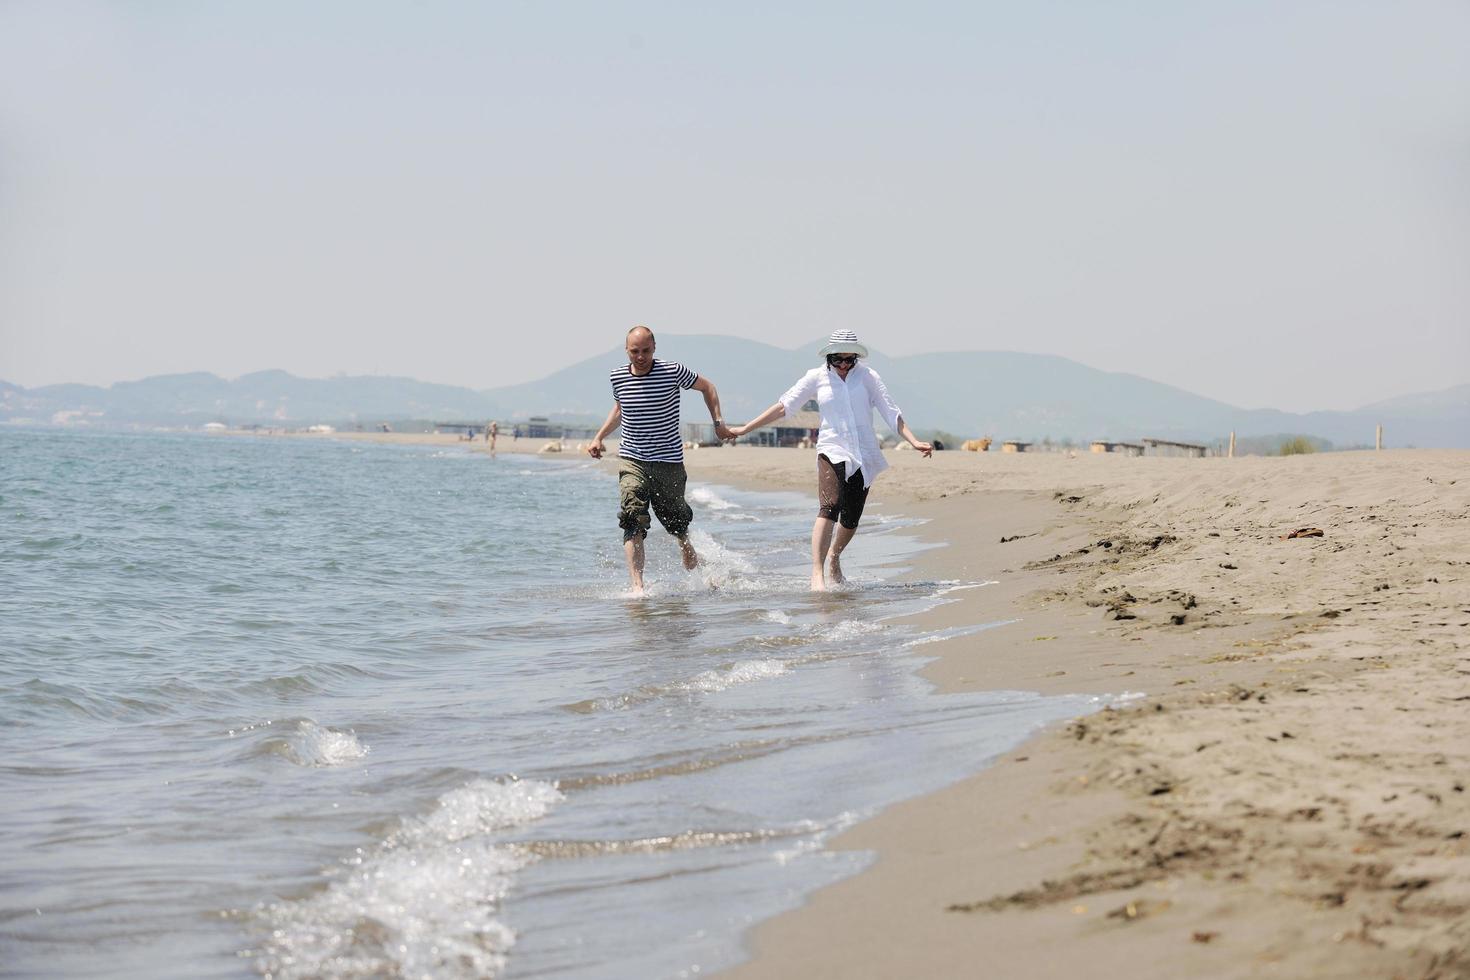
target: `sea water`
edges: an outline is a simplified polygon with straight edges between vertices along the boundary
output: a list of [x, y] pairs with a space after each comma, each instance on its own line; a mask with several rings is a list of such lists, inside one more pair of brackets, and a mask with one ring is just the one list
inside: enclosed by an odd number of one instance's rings
[[1047, 722], [1091, 710], [1095, 701], [1011, 692], [940, 696], [914, 674], [927, 636], [895, 621], [982, 583], [904, 580], [917, 544], [903, 517], [872, 510], [845, 561], [853, 583], [827, 595], [806, 592], [811, 497], [690, 485], [701, 569], [684, 572], [672, 539], [656, 527], [648, 542], [650, 595], [629, 599], [611, 475], [587, 461], [334, 441], [10, 429], [0, 432], [0, 975], [79, 977], [677, 977], [707, 973], [740, 960], [744, 930], [866, 863], [867, 855], [823, 849], [829, 836], [887, 804], [953, 783]]

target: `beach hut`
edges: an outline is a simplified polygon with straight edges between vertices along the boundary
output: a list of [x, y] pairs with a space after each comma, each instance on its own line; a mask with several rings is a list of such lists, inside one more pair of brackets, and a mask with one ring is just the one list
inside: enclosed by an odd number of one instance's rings
[[1167, 440], [1148, 438], [1143, 438], [1142, 442], [1145, 448], [1143, 454], [1149, 456], [1195, 457], [1200, 458], [1205, 457], [1208, 453], [1208, 448], [1203, 445]]
[[1092, 453], [1117, 453], [1129, 456], [1144, 456], [1145, 449], [1144, 445], [1132, 443], [1104, 441], [1093, 441], [1090, 448]]

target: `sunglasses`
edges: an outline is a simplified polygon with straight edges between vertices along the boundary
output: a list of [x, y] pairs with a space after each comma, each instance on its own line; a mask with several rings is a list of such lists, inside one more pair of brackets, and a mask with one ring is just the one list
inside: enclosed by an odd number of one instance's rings
[[858, 359], [857, 355], [834, 355], [828, 355], [828, 364], [854, 366]]

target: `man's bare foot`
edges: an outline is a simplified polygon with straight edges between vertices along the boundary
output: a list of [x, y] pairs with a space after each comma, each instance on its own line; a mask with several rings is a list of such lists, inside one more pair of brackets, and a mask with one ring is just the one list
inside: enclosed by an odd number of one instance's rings
[[691, 543], [687, 541], [681, 541], [680, 546], [682, 555], [683, 567], [687, 570], [693, 571], [699, 564], [699, 560], [698, 555]]
[[837, 584], [841, 584], [846, 582], [845, 576], [843, 575], [839, 561], [835, 557], [829, 562], [829, 577], [832, 583]]
[[646, 593], [644, 587], [640, 584], [631, 586], [626, 595], [627, 598], [642, 598], [646, 597]]
[[820, 571], [816, 571], [812, 573], [810, 583], [810, 591], [818, 592], [819, 591], [826, 591], [826, 584]]

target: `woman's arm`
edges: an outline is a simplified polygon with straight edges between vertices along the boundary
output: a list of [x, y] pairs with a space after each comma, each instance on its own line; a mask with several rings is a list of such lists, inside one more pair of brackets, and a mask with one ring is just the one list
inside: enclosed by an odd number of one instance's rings
[[864, 371], [862, 377], [869, 396], [869, 402], [878, 412], [888, 426], [896, 433], [902, 435], [900, 430], [901, 420], [901, 411], [892, 398], [878, 373], [869, 368]]
[[903, 418], [899, 416], [898, 420], [897, 431], [914, 449], [918, 450], [926, 457], [932, 457], [933, 447], [931, 443], [918, 440]]
[[932, 456], [933, 448], [930, 443], [918, 440], [902, 416], [900, 410], [891, 397], [878, 373], [869, 369], [864, 376], [870, 396], [870, 402], [879, 412], [892, 429], [926, 457]]
[[787, 411], [781, 402], [777, 402], [754, 419], [744, 425], [739, 425], [731, 427], [730, 431], [736, 439], [741, 437], [785, 416]]
[[737, 439], [767, 424], [790, 414], [807, 401], [816, 395], [816, 390], [818, 371], [809, 371], [777, 401], [760, 415], [743, 426], [735, 426], [730, 430]]

